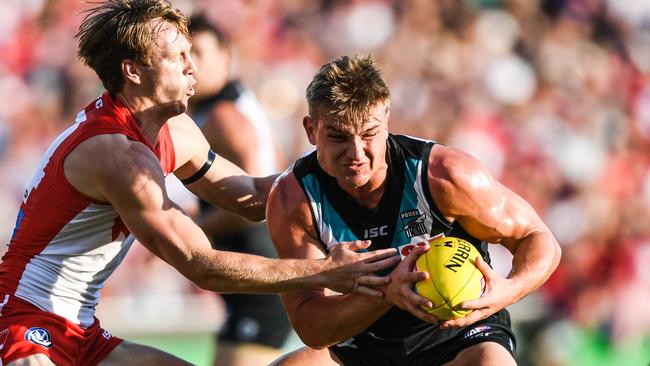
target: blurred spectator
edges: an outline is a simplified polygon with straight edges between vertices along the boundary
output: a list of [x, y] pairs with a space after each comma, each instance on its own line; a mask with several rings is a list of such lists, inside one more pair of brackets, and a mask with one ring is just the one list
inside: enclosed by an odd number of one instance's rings
[[[227, 37], [204, 16], [195, 15], [190, 18], [189, 28], [193, 41], [191, 54], [199, 71], [196, 75], [197, 85], [190, 113], [215, 152], [231, 161], [253, 176], [264, 176], [280, 171], [279, 157], [271, 127], [254, 94], [238, 80], [230, 77], [231, 53]], [[289, 320], [278, 295], [262, 294], [221, 294], [226, 307], [226, 320], [216, 335], [217, 349], [214, 365], [233, 366], [266, 365], [281, 355], [283, 346], [292, 330]], [[249, 253], [270, 257], [278, 257], [264, 223], [254, 223], [201, 201], [201, 213], [195, 220], [211, 240], [215, 249]]]

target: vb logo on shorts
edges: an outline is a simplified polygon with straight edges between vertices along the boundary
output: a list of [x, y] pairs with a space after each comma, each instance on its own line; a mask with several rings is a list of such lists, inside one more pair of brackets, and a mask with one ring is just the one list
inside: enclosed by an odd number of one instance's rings
[[30, 342], [44, 347], [49, 349], [53, 345], [49, 331], [43, 328], [37, 327], [32, 327], [27, 330], [25, 334], [24, 339]]

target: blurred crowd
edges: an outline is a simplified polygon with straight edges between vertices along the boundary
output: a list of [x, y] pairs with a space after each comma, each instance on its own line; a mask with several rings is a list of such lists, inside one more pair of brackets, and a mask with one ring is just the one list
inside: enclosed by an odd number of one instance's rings
[[[635, 0], [257, 0], [179, 0], [171, 2], [187, 14], [202, 12], [220, 26], [232, 41], [235, 72], [257, 95], [274, 126], [275, 136], [283, 146], [287, 164], [310, 149], [300, 123], [305, 112], [304, 89], [321, 64], [342, 54], [371, 54], [377, 59], [392, 92], [391, 132], [418, 136], [463, 149], [482, 161], [503, 183], [527, 199], [543, 217], [563, 247], [562, 263], [550, 280], [540, 290], [531, 310], [537, 316], [513, 319], [521, 334], [520, 362], [537, 365], [644, 364], [650, 360], [650, 104], [650, 2]], [[0, 0], [0, 168], [0, 237], [8, 243], [23, 190], [41, 156], [54, 136], [72, 122], [77, 112], [103, 90], [94, 73], [77, 60], [74, 36], [86, 5], [78, 0]], [[123, 292], [147, 287], [130, 285]], [[131, 265], [147, 266], [137, 259]]]

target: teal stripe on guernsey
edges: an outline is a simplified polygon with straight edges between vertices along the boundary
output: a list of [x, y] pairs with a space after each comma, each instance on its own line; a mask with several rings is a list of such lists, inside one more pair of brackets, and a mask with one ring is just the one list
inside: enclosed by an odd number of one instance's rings
[[[302, 183], [309, 195], [313, 195], [310, 199], [310, 203], [318, 206], [315, 211], [323, 215], [322, 220], [316, 220], [318, 225], [321, 222], [328, 226], [325, 228], [319, 226], [319, 230], [321, 231], [325, 229], [331, 234], [336, 242], [352, 241], [359, 240], [346, 223], [342, 219], [336, 211], [331, 205], [329, 201], [323, 192], [315, 174], [309, 174], [302, 178]], [[320, 232], [321, 238], [328, 233]], [[363, 251], [368, 251], [364, 249]]]
[[[418, 207], [418, 196], [415, 187], [415, 183], [417, 175], [417, 169], [419, 169], [420, 163], [420, 159], [407, 158], [405, 161], [405, 182], [403, 187], [402, 198], [400, 205], [400, 213], [412, 210], [416, 210]], [[405, 223], [398, 213], [396, 220], [395, 231], [391, 246], [396, 248], [409, 242], [411, 239], [407, 237], [404, 226]]]

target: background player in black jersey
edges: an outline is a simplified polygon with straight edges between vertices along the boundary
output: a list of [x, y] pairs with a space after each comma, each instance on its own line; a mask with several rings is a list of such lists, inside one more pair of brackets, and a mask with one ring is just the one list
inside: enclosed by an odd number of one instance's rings
[[[191, 53], [198, 70], [196, 92], [190, 105], [192, 116], [215, 152], [234, 163], [252, 176], [264, 176], [272, 174], [281, 169], [278, 154], [269, 123], [253, 93], [238, 80], [230, 78], [231, 52], [227, 36], [203, 15], [196, 15], [190, 18], [189, 30], [192, 37]], [[266, 365], [281, 354], [283, 345], [291, 332], [291, 326], [278, 294], [222, 294], [226, 309], [226, 319], [217, 336], [217, 351], [214, 361], [214, 365], [233, 366]], [[265, 224], [252, 222], [201, 201], [201, 215], [197, 219], [197, 223], [210, 238], [214, 249], [249, 253], [270, 257], [277, 257]]]
[[[325, 363], [329, 359], [348, 365], [406, 364], [411, 365], [514, 365], [514, 337], [510, 328], [510, 319], [505, 307], [520, 300], [544, 283], [557, 266], [561, 255], [560, 247], [547, 227], [527, 202], [500, 183], [472, 157], [456, 149], [407, 137], [389, 135], [388, 128], [390, 98], [389, 91], [372, 59], [365, 57], [342, 57], [323, 66], [307, 88], [308, 116], [304, 117], [303, 124], [309, 140], [316, 148], [315, 152], [297, 161], [293, 168], [281, 177], [272, 191], [267, 208], [269, 229], [279, 254], [284, 258], [323, 258], [338, 232], [345, 231], [350, 235], [363, 236], [359, 222], [382, 226], [381, 220], [386, 219], [386, 246], [402, 246], [391, 238], [399, 234], [399, 226], [389, 227], [395, 219], [392, 206], [384, 204], [393, 196], [406, 194], [405, 181], [421, 182], [417, 194], [417, 200], [429, 206], [421, 211], [430, 220], [429, 235], [462, 236], [478, 248], [484, 258], [476, 263], [486, 279], [486, 290], [481, 298], [464, 302], [463, 307], [475, 310], [465, 318], [440, 322], [414, 305], [426, 302], [411, 290], [414, 282], [421, 278], [422, 272], [411, 272], [417, 252], [412, 252], [391, 274], [392, 282], [384, 287], [385, 299], [370, 298], [359, 294], [327, 296], [325, 290], [294, 291], [281, 295], [294, 328], [309, 347], [279, 362], [284, 365]], [[508, 248], [513, 255], [512, 270], [506, 279], [495, 273], [488, 263], [487, 243], [498, 243]], [[409, 178], [394, 166], [419, 159], [418, 179]], [[370, 250], [379, 249], [382, 237], [373, 240]], [[391, 327], [380, 327], [396, 319], [402, 320]], [[329, 347], [329, 352], [317, 350]]]

